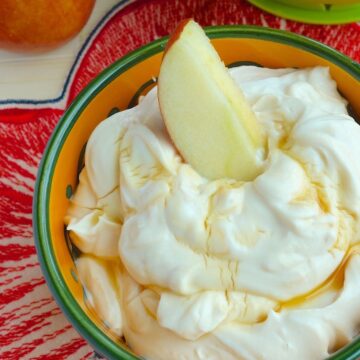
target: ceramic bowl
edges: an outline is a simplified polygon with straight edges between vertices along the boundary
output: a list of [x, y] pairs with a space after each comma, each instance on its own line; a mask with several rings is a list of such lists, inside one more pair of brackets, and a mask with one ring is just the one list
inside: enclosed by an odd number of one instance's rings
[[329, 5], [338, 5], [342, 6], [352, 4], [360, 3], [360, 1], [358, 0], [277, 0], [277, 1], [285, 4], [294, 5], [298, 7], [305, 7], [303, 8], [309, 7]]
[[[81, 92], [64, 114], [55, 129], [45, 151], [38, 174], [33, 206], [33, 219], [36, 245], [41, 265], [49, 287], [62, 310], [79, 333], [93, 346], [95, 350], [109, 359], [138, 359], [125, 344], [111, 333], [87, 304], [83, 289], [78, 279], [74, 260], [78, 254], [74, 251], [64, 230], [64, 217], [69, 205], [69, 200], [77, 184], [77, 175], [82, 164], [82, 157], [87, 140], [97, 124], [107, 117], [111, 113], [134, 105], [139, 95], [145, 93], [153, 84], [153, 78], [158, 75], [162, 55], [167, 39], [163, 38], [149, 44], [123, 57], [100, 74]], [[329, 67], [341, 93], [348, 99], [355, 113], [360, 114], [360, 66], [352, 60], [330, 48], [309, 39], [291, 33], [265, 28], [241, 26], [208, 27], [207, 32], [218, 52], [226, 64], [240, 64], [254, 63], [271, 68], [294, 67], [301, 68], [320, 65]], [[340, 360], [358, 359], [360, 355], [360, 338], [336, 353], [332, 358]]]
[[247, 0], [252, 4], [272, 14], [285, 18], [306, 23], [319, 24], [341, 24], [355, 22], [360, 20], [360, 0]]

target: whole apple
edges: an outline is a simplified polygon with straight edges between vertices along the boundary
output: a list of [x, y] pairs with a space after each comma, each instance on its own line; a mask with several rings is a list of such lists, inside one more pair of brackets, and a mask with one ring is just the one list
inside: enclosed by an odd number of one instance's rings
[[54, 47], [63, 43], [71, 38], [79, 32], [85, 24], [89, 17], [93, 8], [95, 0], [58, 0], [54, 1], [48, 0], [0, 0], [0, 46], [17, 50], [39, 50]]

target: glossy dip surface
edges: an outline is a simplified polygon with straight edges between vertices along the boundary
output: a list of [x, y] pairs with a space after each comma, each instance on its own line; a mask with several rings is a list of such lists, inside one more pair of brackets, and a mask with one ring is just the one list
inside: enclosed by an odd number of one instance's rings
[[[207, 180], [181, 159], [167, 133], [157, 100], [157, 87], [150, 91], [136, 107], [115, 114], [100, 124], [91, 135], [86, 147], [85, 164], [66, 219], [71, 238], [83, 254], [77, 262], [80, 278], [91, 297], [94, 308], [115, 333], [122, 335], [137, 354], [150, 359], [316, 359], [324, 359], [355, 336], [360, 322], [360, 254], [359, 250], [360, 206], [360, 126], [347, 114], [346, 103], [340, 96], [327, 68], [321, 67], [300, 70], [288, 69], [273, 70], [251, 66], [242, 66], [229, 71], [237, 85], [241, 88], [268, 137], [268, 154], [262, 165], [262, 173], [251, 182], [237, 182], [231, 179]], [[343, 267], [343, 276], [331, 284], [327, 282], [339, 268]]]

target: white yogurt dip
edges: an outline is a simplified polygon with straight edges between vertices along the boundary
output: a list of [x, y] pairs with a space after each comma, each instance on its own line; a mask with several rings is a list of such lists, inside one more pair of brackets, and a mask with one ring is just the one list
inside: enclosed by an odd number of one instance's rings
[[275, 70], [250, 66], [244, 66], [228, 70], [246, 96], [268, 137], [268, 156], [262, 165], [262, 173], [252, 182], [238, 182], [231, 179], [212, 181], [205, 179], [181, 159], [168, 136], [158, 106], [156, 87], [150, 91], [136, 107], [117, 113], [99, 124], [89, 139], [79, 185], [71, 202], [66, 221], [73, 243], [84, 253], [78, 261], [79, 275], [99, 315], [116, 334], [123, 336], [136, 354], [152, 360], [201, 359], [294, 359], [323, 359], [353, 338], [360, 328], [360, 127], [347, 113], [346, 102], [339, 94], [327, 68], [319, 67], [301, 70], [287, 69]]

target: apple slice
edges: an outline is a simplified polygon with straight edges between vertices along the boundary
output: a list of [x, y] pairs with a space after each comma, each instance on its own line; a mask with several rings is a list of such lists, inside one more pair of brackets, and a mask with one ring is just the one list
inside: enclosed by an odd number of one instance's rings
[[192, 167], [202, 175], [210, 179], [229, 178], [246, 181], [253, 180], [259, 173], [259, 165], [261, 156], [264, 152], [265, 139], [261, 128], [254, 114], [241, 91], [230, 76], [227, 69], [202, 29], [194, 20], [184, 20], [169, 40], [162, 62], [158, 82], [158, 97], [161, 113], [170, 136], [181, 155]]

